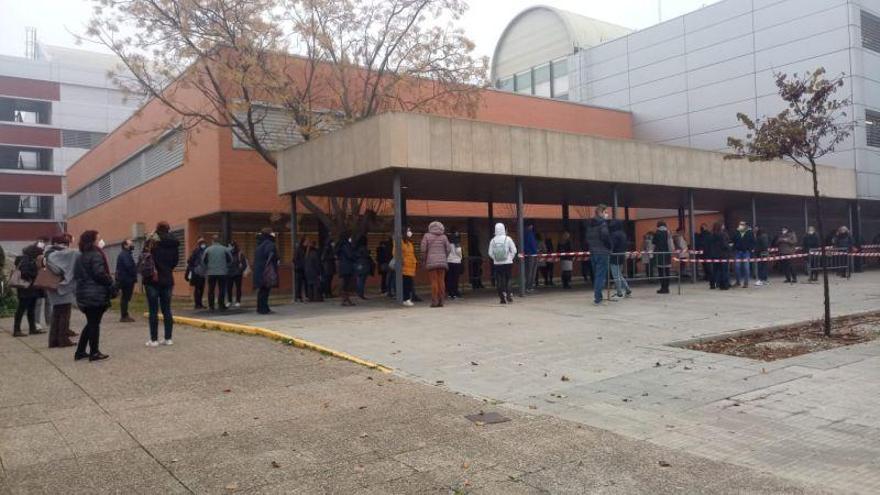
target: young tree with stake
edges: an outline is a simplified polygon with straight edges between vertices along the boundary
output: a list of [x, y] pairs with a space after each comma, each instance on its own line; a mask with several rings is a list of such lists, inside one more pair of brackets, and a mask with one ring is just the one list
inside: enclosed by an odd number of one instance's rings
[[[747, 159], [751, 161], [768, 161], [787, 158], [796, 166], [810, 173], [812, 178], [813, 194], [819, 231], [824, 232], [822, 205], [817, 163], [822, 157], [834, 152], [835, 148], [849, 137], [854, 126], [853, 122], [846, 120], [846, 113], [842, 110], [850, 105], [849, 99], [835, 99], [835, 92], [844, 86], [844, 75], [834, 79], [827, 79], [825, 70], [821, 67], [812, 72], [807, 72], [801, 76], [796, 73], [791, 76], [781, 73], [775, 74], [778, 93], [787, 104], [787, 108], [775, 116], [754, 120], [741, 113], [736, 116], [749, 131], [744, 139], [728, 137], [728, 145], [735, 152], [725, 157], [729, 159]], [[824, 335], [831, 336], [830, 296], [825, 243], [820, 243], [822, 263], [824, 303]]]

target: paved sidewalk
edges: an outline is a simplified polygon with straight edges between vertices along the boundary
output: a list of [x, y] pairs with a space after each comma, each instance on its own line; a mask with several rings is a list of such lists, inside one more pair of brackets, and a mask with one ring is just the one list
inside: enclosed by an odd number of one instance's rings
[[[144, 324], [107, 324], [102, 333], [102, 347], [112, 358], [101, 363], [73, 362], [71, 349], [47, 349], [45, 335], [13, 339], [9, 334], [9, 319], [0, 323], [0, 494], [193, 493], [374, 493], [378, 494], [473, 493], [509, 494], [530, 493], [789, 493], [819, 493], [753, 470], [715, 462], [559, 419], [499, 407], [430, 386], [259, 338], [178, 327], [174, 347], [146, 348]], [[500, 412], [513, 420], [504, 424], [477, 426], [462, 417], [482, 410]]]
[[[543, 290], [506, 308], [487, 295], [449, 303], [444, 309], [390, 307], [386, 302], [371, 301], [356, 308], [341, 308], [334, 304], [302, 304], [279, 307], [279, 314], [263, 317], [252, 314], [229, 316], [224, 319], [263, 326], [394, 367], [399, 374], [431, 384], [441, 381], [452, 391], [503, 402], [520, 410], [563, 418], [711, 459], [767, 470], [793, 480], [821, 485], [834, 492], [880, 493], [880, 341], [768, 363], [668, 347], [670, 342], [726, 332], [818, 318], [821, 311], [821, 285], [779, 285], [723, 292], [685, 285], [682, 296], [654, 294], [655, 287], [636, 288], [634, 298], [593, 308], [585, 291]], [[832, 278], [835, 315], [880, 309], [880, 272], [857, 274], [849, 281]]]

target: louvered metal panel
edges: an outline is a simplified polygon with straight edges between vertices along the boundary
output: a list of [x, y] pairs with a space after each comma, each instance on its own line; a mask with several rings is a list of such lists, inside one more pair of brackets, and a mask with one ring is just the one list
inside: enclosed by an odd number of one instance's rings
[[105, 133], [85, 131], [71, 130], [64, 129], [66, 130], [62, 130], [62, 145], [66, 147], [90, 149], [97, 145], [106, 134]]
[[864, 48], [880, 53], [880, 18], [867, 12], [861, 10], [861, 21], [862, 43]]
[[868, 110], [866, 112], [866, 123], [867, 145], [872, 147], [880, 148], [880, 112]]

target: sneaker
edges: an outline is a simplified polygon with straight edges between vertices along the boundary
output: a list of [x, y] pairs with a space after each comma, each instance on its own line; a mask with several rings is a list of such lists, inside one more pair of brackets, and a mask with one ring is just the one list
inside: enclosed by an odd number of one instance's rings
[[760, 280], [756, 281], [754, 285], [757, 287], [760, 287], [764, 285], [765, 284], [761, 281]]
[[97, 352], [92, 354], [88, 357], [89, 361], [97, 361], [104, 360], [109, 358], [109, 355], [104, 354], [100, 352]]
[[146, 347], [158, 347], [159, 345], [159, 343], [160, 342], [151, 340], [146, 342]]
[[29, 332], [32, 333], [41, 333], [43, 330], [43, 326], [39, 323], [38, 322], [35, 326], [36, 328], [36, 332]]
[[120, 322], [125, 323], [130, 323], [135, 322], [135, 320], [129, 316], [127, 316], [120, 319]]
[[240, 308], [241, 306], [240, 302], [236, 302], [235, 304], [234, 302], [234, 307], [236, 308]]
[[167, 346], [171, 346], [173, 345], [173, 341], [170, 339], [168, 339], [163, 342], [163, 345]]
[[413, 307], [414, 305], [414, 303], [410, 300], [404, 300], [402, 304], [407, 307]]

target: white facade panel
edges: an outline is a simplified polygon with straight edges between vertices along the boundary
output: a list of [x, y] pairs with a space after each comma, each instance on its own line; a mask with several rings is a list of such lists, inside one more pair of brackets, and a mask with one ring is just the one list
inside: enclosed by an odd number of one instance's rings
[[688, 32], [692, 32], [710, 27], [717, 26], [726, 20], [733, 19], [745, 15], [750, 19], [752, 5], [750, 0], [738, 0], [734, 1], [723, 1], [712, 4], [685, 15], [684, 20], [685, 26]]
[[680, 93], [687, 91], [687, 81], [686, 74], [682, 73], [677, 75], [638, 86], [633, 86], [630, 90], [630, 94], [632, 103], [647, 101], [673, 94]]
[[684, 55], [685, 51], [685, 45], [683, 37], [677, 37], [670, 40], [638, 50], [629, 52], [629, 66], [632, 68], [642, 67], [655, 63], [659, 60], [665, 60], [672, 57]]
[[[796, 42], [800, 43], [804, 39], [811, 38], [820, 34], [838, 29], [848, 29], [849, 21], [849, 14], [847, 5], [843, 4], [838, 7], [802, 18], [797, 18], [783, 24], [755, 32], [755, 49], [760, 51]], [[848, 40], [836, 48], [849, 46]]]
[[681, 138], [685, 138], [689, 135], [687, 115], [681, 115], [672, 118], [642, 123], [638, 122], [638, 118], [634, 124], [634, 135], [636, 139], [652, 142], [661, 142]]
[[752, 115], [754, 111], [754, 102], [747, 99], [747, 101], [723, 105], [700, 111], [690, 112], [690, 129], [692, 134], [699, 134], [732, 128], [741, 125], [736, 117], [738, 113], [743, 113], [747, 115]]
[[[755, 12], [754, 19], [756, 32], [758, 31], [783, 24], [794, 17], [805, 17], [811, 14], [821, 13], [840, 5], [846, 4], [847, 0], [785, 0], [777, 2], [768, 1], [762, 2], [755, 0]], [[762, 4], [767, 6], [762, 8]]]
[[722, 22], [712, 27], [695, 31], [689, 31], [685, 38], [688, 52], [692, 51], [712, 47], [720, 44], [726, 41], [748, 35], [750, 38], [752, 33], [752, 21], [751, 16], [739, 16]]
[[593, 98], [617, 92], [623, 89], [628, 89], [628, 74], [625, 72], [616, 76], [609, 77], [591, 82], [587, 84], [588, 92]]
[[755, 80], [753, 75], [747, 75], [717, 83], [700, 87], [696, 89], [691, 89], [688, 93], [687, 105], [690, 111], [697, 111], [725, 104], [744, 101], [748, 101], [752, 102], [752, 110], [754, 110], [754, 105], [755, 89], [754, 84]]
[[[751, 35], [746, 36], [726, 41], [714, 46], [694, 51], [688, 51], [687, 56], [687, 66], [690, 71], [698, 70], [705, 67], [715, 66], [748, 57], [748, 71], [754, 72], [753, 40]], [[739, 71], [736, 75], [740, 75]]]
[[687, 74], [687, 83], [689, 88], [697, 88], [740, 76], [746, 75], [754, 77], [754, 58], [752, 54], [747, 55], [704, 66], [700, 68], [689, 70]]
[[726, 152], [730, 151], [727, 145], [727, 141], [729, 137], [734, 137], [741, 138], [745, 137], [745, 132], [740, 125], [728, 128], [697, 134], [690, 135], [690, 146], [696, 148], [722, 152]]
[[637, 32], [632, 33], [628, 36], [629, 40], [628, 48], [630, 53], [639, 50], [650, 47], [677, 37], [684, 36], [684, 23], [682, 18], [676, 18]]
[[673, 57], [650, 65], [632, 69], [630, 71], [630, 84], [635, 87], [674, 76], [680, 75], [684, 78], [686, 71], [686, 60], [684, 56]]
[[582, 75], [585, 79], [582, 79], [583, 82], [587, 82], [605, 78], [612, 76], [621, 74], [626, 75], [628, 68], [626, 61], [626, 58], [618, 58], [609, 60], [595, 64], [585, 66]]
[[640, 122], [646, 122], [664, 119], [678, 115], [686, 114], [688, 104], [686, 91], [675, 94], [638, 103], [631, 104], [630, 111], [637, 115]]
[[595, 64], [609, 60], [615, 59], [626, 56], [628, 52], [628, 38], [624, 37], [597, 46], [581, 52], [584, 56], [579, 58], [589, 64]]
[[623, 109], [628, 109], [630, 102], [628, 89], [623, 89], [623, 90], [616, 92], [595, 97], [591, 99], [591, 104], [610, 108]]
[[811, 35], [801, 40], [781, 45], [768, 49], [756, 52], [756, 70], [762, 70], [788, 66], [809, 60], [816, 55], [822, 55], [844, 51], [846, 63], [844, 68], [849, 69], [849, 33], [847, 27], [842, 27], [829, 32]]

